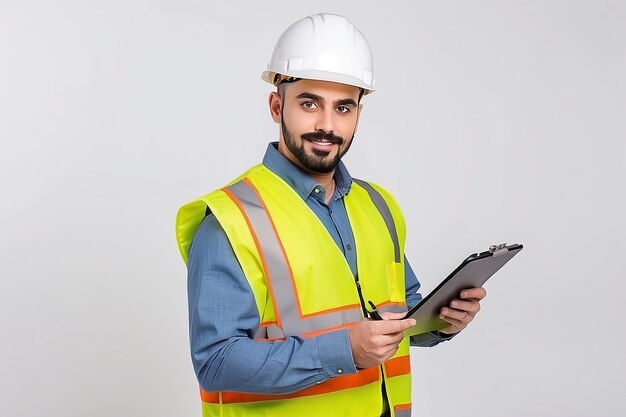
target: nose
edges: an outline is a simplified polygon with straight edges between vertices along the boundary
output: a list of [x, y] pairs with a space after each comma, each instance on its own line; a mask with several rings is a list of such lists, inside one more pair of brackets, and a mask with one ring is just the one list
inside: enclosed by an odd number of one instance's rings
[[332, 108], [325, 107], [322, 111], [318, 112], [318, 117], [316, 121], [316, 125], [315, 127], [316, 131], [322, 131], [326, 133], [330, 133], [334, 131], [334, 125], [335, 123], [334, 118], [334, 114]]

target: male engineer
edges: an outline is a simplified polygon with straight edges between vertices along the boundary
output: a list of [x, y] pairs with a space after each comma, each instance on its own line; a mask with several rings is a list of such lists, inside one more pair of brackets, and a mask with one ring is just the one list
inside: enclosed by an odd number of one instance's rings
[[[280, 37], [262, 79], [276, 86], [268, 101], [271, 118], [280, 126], [278, 142], [270, 143], [261, 162], [224, 187], [181, 207], [177, 217], [176, 232], [181, 254], [188, 266], [189, 319], [192, 360], [200, 384], [203, 416], [411, 416], [411, 381], [409, 345], [434, 346], [464, 329], [478, 312], [486, 291], [481, 288], [467, 289], [439, 313], [450, 325], [439, 332], [420, 334], [409, 339], [402, 333], [416, 322], [412, 319], [402, 319], [406, 310], [420, 301], [419, 282], [404, 255], [405, 225], [400, 209], [391, 194], [376, 184], [352, 177], [341, 160], [352, 144], [365, 97], [374, 91], [373, 55], [365, 38], [346, 17], [330, 14], [316, 14], [293, 23]], [[380, 310], [383, 320], [371, 320], [372, 308]]]

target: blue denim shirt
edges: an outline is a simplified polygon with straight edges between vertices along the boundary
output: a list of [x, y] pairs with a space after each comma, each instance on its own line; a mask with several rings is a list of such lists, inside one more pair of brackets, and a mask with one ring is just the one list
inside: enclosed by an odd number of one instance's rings
[[[213, 215], [208, 215], [201, 223], [189, 248], [188, 275], [188, 295], [190, 340], [193, 365], [201, 387], [208, 391], [232, 391], [277, 394], [295, 392], [337, 376], [356, 372], [348, 336], [348, 330], [342, 329], [311, 338], [289, 337], [284, 341], [270, 342], [253, 340], [253, 332], [259, 322], [259, 316], [253, 294], [224, 231]], [[329, 205], [325, 205], [325, 189], [278, 152], [276, 143], [271, 143], [268, 147], [262, 163], [289, 184], [293, 188], [320, 219], [344, 254], [353, 272], [356, 273], [356, 257], [354, 240], [344, 204], [343, 198], [350, 190], [352, 179], [344, 164], [340, 162], [334, 174], [336, 189]], [[405, 256], [405, 277], [408, 306], [414, 305], [422, 299], [418, 292], [420, 285]], [[433, 346], [446, 339], [431, 332], [413, 339], [411, 343], [423, 346]]]

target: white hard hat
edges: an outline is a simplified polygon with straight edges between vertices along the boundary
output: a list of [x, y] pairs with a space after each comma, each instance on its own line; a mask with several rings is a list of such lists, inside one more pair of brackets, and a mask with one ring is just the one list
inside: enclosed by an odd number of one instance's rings
[[364, 89], [366, 94], [374, 91], [373, 59], [370, 47], [362, 33], [345, 17], [333, 14], [324, 13], [309, 16], [296, 22], [286, 29], [277, 42], [270, 62], [260, 78], [276, 86], [276, 74], [291, 77], [336, 82], [354, 86]]

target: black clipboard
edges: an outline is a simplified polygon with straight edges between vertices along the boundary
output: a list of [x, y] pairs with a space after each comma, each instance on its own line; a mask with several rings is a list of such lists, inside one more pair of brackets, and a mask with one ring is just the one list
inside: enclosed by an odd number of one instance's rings
[[448, 327], [450, 323], [439, 318], [439, 313], [441, 308], [448, 305], [454, 299], [459, 297], [462, 290], [477, 287], [482, 287], [484, 283], [522, 249], [524, 245], [518, 244], [509, 245], [501, 244], [491, 246], [488, 251], [473, 254], [468, 257], [445, 279], [429, 294], [408, 312], [404, 318], [414, 318], [418, 323], [404, 332], [405, 336], [410, 336], [431, 331], [438, 330]]

